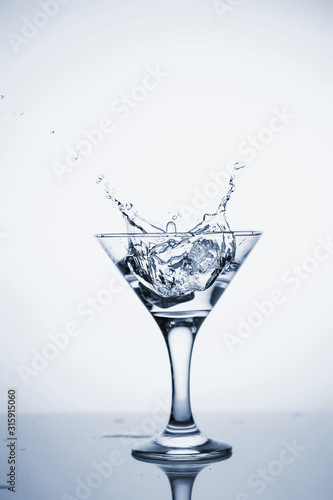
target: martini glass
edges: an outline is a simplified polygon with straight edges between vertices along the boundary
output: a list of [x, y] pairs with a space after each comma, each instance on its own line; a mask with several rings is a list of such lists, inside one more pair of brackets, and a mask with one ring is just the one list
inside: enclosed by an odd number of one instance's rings
[[[231, 457], [232, 450], [231, 445], [211, 439], [199, 430], [193, 418], [190, 401], [190, 369], [192, 350], [196, 336], [201, 326], [228, 286], [230, 282], [250, 252], [258, 241], [262, 233], [253, 231], [240, 231], [230, 232], [205, 232], [200, 234], [201, 248], [195, 251], [188, 276], [189, 281], [200, 286], [188, 287], [186, 282], [174, 281], [173, 287], [180, 292], [167, 297], [163, 285], [166, 274], [153, 268], [149, 255], [149, 248], [172, 248], [175, 241], [183, 241], [194, 236], [189, 233], [151, 233], [97, 234], [96, 238], [136, 294], [158, 324], [166, 343], [170, 359], [172, 379], [172, 401], [169, 421], [164, 431], [152, 439], [137, 445], [132, 449], [133, 456], [140, 459], [165, 461], [194, 462]], [[211, 256], [211, 250], [216, 247], [233, 248], [232, 252], [225, 254], [216, 269], [210, 268], [207, 281], [207, 258]], [[155, 280], [159, 283], [159, 287], [153, 286]], [[180, 270], [175, 263], [175, 272]], [[202, 278], [206, 285], [202, 286]], [[157, 256], [160, 265], [161, 259]], [[179, 260], [182, 266], [184, 261]], [[155, 274], [152, 280], [150, 275]]]

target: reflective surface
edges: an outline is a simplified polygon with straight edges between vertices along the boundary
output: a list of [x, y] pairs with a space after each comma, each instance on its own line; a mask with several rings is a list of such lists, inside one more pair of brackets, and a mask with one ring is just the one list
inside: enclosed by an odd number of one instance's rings
[[221, 462], [190, 466], [174, 466], [161, 470], [159, 465], [137, 461], [131, 455], [131, 446], [164, 428], [162, 421], [157, 425], [154, 415], [127, 414], [123, 415], [23, 415], [17, 413], [18, 426], [16, 484], [16, 494], [6, 490], [6, 475], [9, 471], [6, 426], [6, 418], [1, 416], [0, 475], [0, 498], [24, 500], [71, 500], [79, 499], [106, 500], [189, 499], [231, 500], [276, 499], [328, 500], [333, 498], [333, 482], [331, 476], [333, 436], [332, 431], [332, 414], [318, 413], [269, 413], [205, 414], [197, 415], [198, 424], [220, 439], [226, 438], [234, 444], [232, 457]]

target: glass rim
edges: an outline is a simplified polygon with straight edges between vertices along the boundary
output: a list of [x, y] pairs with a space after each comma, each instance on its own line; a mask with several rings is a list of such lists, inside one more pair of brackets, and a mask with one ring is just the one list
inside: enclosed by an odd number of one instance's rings
[[168, 232], [158, 233], [160, 232], [152, 233], [102, 233], [94, 234], [94, 237], [98, 239], [107, 238], [120, 238], [133, 237], [140, 238], [153, 237], [160, 238], [173, 236], [174, 237], [179, 236], [183, 237], [187, 236], [192, 237], [190, 236], [214, 235], [231, 234], [235, 236], [262, 236], [263, 231], [209, 231], [205, 232], [199, 233], [198, 234], [190, 232]]

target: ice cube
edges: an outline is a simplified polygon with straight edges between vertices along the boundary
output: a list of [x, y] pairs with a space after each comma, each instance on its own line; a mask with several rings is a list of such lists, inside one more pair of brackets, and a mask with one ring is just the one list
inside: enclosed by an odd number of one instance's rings
[[174, 297], [181, 296], [198, 291], [203, 291], [213, 283], [222, 270], [225, 263], [226, 250], [223, 232], [213, 238], [200, 235], [193, 235], [165, 241], [156, 245], [132, 245], [131, 269], [142, 283], [160, 296], [165, 297]]
[[213, 270], [220, 266], [221, 258], [221, 249], [219, 245], [216, 241], [212, 240], [202, 239], [204, 240], [199, 240], [194, 243], [188, 255], [189, 266], [191, 273], [206, 273], [211, 270]]

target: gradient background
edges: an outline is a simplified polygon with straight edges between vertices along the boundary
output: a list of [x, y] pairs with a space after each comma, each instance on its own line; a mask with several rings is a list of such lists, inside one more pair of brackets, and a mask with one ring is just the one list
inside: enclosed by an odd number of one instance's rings
[[[156, 324], [125, 285], [89, 324], [78, 313], [78, 306], [104, 289], [113, 275], [113, 267], [92, 236], [96, 232], [113, 232], [123, 226], [94, 181], [100, 172], [104, 172], [118, 192], [134, 203], [146, 218], [165, 221], [182, 203], [191, 204], [194, 189], [203, 189], [211, 180], [208, 172], [221, 170], [231, 160], [247, 161], [247, 157], [239, 151], [240, 144], [266, 128], [276, 109], [286, 108], [295, 118], [263, 148], [240, 176], [228, 214], [232, 229], [262, 229], [265, 234], [221, 301], [204, 324], [196, 342], [192, 367], [192, 403], [195, 410], [300, 410], [332, 408], [332, 292], [333, 254], [305, 277], [294, 292], [282, 279], [283, 274], [313, 255], [318, 239], [333, 236], [332, 165], [332, 3], [328, 0], [276, 1], [245, 0], [241, 2], [223, 2], [231, 8], [222, 16], [211, 0], [72, 1], [58, 7], [60, 11], [14, 52], [8, 33], [20, 34], [25, 18], [31, 21], [43, 2], [1, 0], [1, 31], [0, 124], [1, 128], [0, 217], [1, 303], [0, 406], [4, 412], [8, 387], [18, 388], [18, 407], [21, 412], [150, 411], [159, 399], [170, 398], [170, 376], [166, 349]], [[56, 161], [64, 163], [67, 146], [75, 149], [85, 130], [92, 130], [106, 117], [115, 119], [115, 130], [59, 182], [51, 166]], [[231, 351], [225, 343], [225, 332], [235, 334], [239, 318], [245, 319], [255, 310], [254, 301], [264, 301], [278, 287], [286, 298], [248, 339]], [[111, 111], [111, 103], [141, 83], [148, 67], [158, 66], [170, 75], [123, 121]], [[76, 322], [81, 332], [25, 385], [17, 367], [30, 366], [34, 348], [40, 353], [50, 341], [48, 334], [62, 332], [68, 322]], [[221, 191], [204, 210], [213, 210], [219, 202]]]

